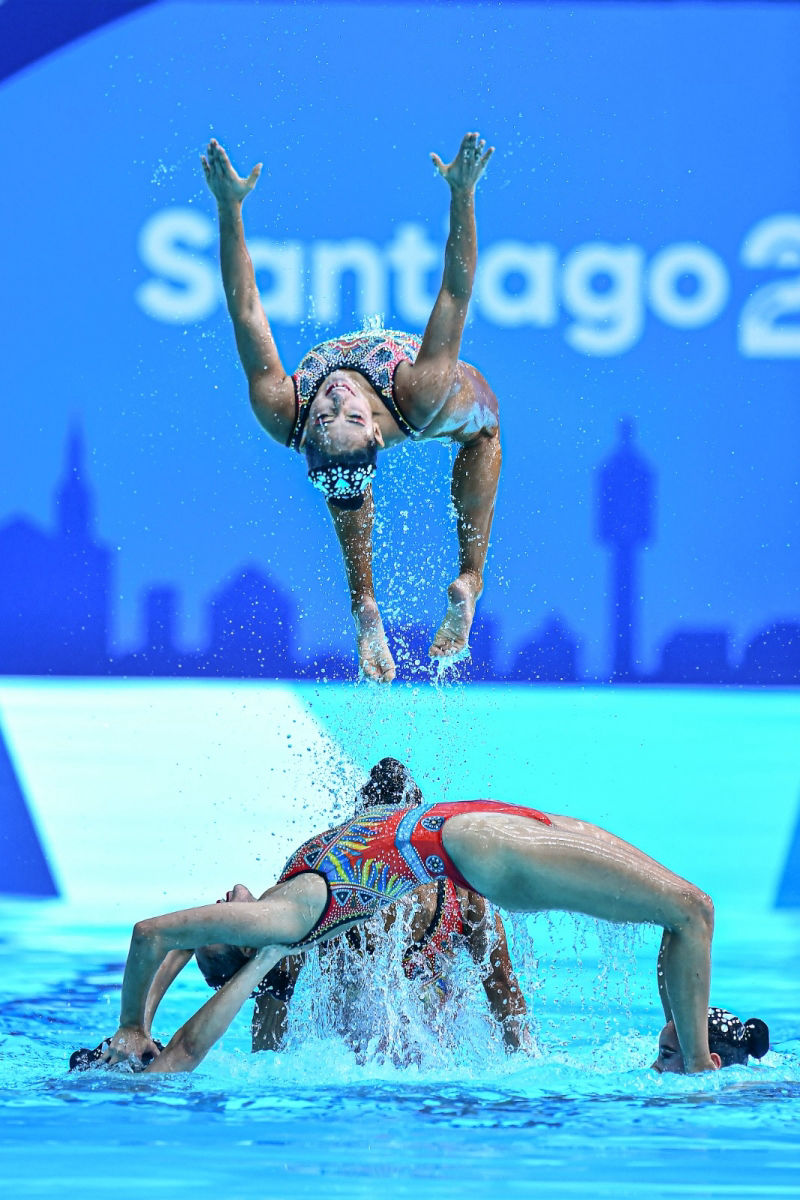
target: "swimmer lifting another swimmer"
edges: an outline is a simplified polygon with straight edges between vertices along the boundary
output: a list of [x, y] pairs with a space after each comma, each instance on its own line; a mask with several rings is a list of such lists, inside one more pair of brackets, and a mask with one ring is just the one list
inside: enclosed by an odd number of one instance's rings
[[372, 572], [373, 480], [379, 450], [410, 440], [447, 439], [459, 445], [453, 468], [451, 494], [456, 513], [459, 556], [458, 577], [449, 585], [447, 613], [428, 651], [433, 659], [451, 659], [467, 649], [476, 603], [481, 594], [501, 461], [497, 399], [477, 369], [458, 358], [478, 257], [473, 192], [493, 152], [476, 133], [468, 133], [451, 164], [432, 154], [434, 165], [450, 187], [450, 223], [441, 288], [421, 339], [407, 333], [383, 330], [336, 337], [309, 350], [292, 376], [283, 367], [258, 291], [242, 223], [242, 203], [259, 180], [261, 163], [244, 179], [237, 174], [221, 144], [212, 139], [202, 160], [206, 180], [218, 204], [222, 280], [253, 410], [265, 430], [280, 443], [306, 455], [309, 479], [325, 496], [342, 550], [356, 631], [360, 673], [367, 679], [391, 683], [396, 671], [375, 598]]

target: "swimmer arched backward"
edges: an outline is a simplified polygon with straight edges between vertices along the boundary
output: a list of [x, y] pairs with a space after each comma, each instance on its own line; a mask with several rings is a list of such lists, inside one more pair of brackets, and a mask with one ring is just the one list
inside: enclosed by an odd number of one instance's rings
[[[132, 1057], [154, 1056], [149, 1071], [192, 1070], [224, 1031], [259, 979], [292, 947], [308, 945], [344, 928], [348, 907], [355, 923], [419, 884], [443, 877], [465, 884], [488, 900], [512, 911], [570, 910], [610, 921], [660, 926], [664, 930], [659, 955], [659, 991], [666, 1020], [673, 1023], [684, 1070], [691, 1073], [716, 1068], [721, 1063], [708, 1047], [708, 1008], [714, 911], [707, 894], [619, 838], [585, 821], [479, 800], [459, 806], [447, 804], [375, 811], [374, 822], [359, 816], [306, 842], [293, 854], [279, 881], [258, 903], [203, 906], [139, 922], [134, 929], [123, 982], [119, 1028], [103, 1056], [111, 1064]], [[177, 1032], [161, 1056], [152, 1039], [146, 1014], [147, 996], [156, 972], [170, 950], [195, 948], [213, 941], [257, 948], [255, 956]]]
[[292, 377], [282, 364], [260, 297], [244, 234], [241, 205], [260, 177], [261, 163], [244, 179], [236, 173], [222, 145], [212, 139], [202, 160], [206, 179], [218, 205], [222, 280], [255, 415], [268, 433], [281, 443], [306, 454], [310, 481], [325, 494], [342, 550], [356, 629], [360, 673], [370, 679], [390, 683], [396, 671], [375, 599], [372, 575], [373, 479], [379, 451], [408, 439], [452, 439], [459, 447], [453, 467], [452, 497], [458, 520], [459, 571], [449, 588], [447, 613], [429, 648], [431, 658], [450, 659], [466, 650], [477, 600], [480, 596], [501, 462], [497, 400], [482, 374], [458, 358], [478, 258], [473, 192], [493, 152], [476, 133], [467, 133], [454, 160], [447, 165], [434, 153], [430, 158], [451, 189], [450, 230], [446, 246], [442, 284], [421, 340], [399, 331], [364, 332], [335, 338], [310, 350]]

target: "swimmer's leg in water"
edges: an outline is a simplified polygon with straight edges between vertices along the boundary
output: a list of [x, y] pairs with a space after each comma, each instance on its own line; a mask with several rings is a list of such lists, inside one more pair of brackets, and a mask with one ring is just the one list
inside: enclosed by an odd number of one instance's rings
[[428, 652], [432, 658], [452, 658], [462, 653], [467, 647], [477, 601], [483, 591], [483, 573], [488, 547], [502, 457], [500, 439], [496, 428], [490, 432], [482, 432], [469, 442], [460, 446], [454, 463], [451, 490], [452, 501], [456, 512], [459, 553], [459, 575], [448, 587], [448, 610]]
[[552, 816], [549, 826], [524, 817], [464, 813], [448, 818], [443, 832], [443, 843], [455, 866], [479, 893], [499, 907], [514, 911], [568, 911], [616, 923], [651, 924], [666, 930], [659, 956], [659, 992], [666, 1015], [674, 1021], [687, 1073], [715, 1068], [708, 1047], [708, 1015], [714, 906], [705, 893], [625, 841], [598, 827], [570, 817]]
[[345, 510], [332, 505], [328, 507], [342, 550], [356, 631], [360, 673], [365, 678], [386, 684], [395, 679], [395, 666], [387, 641], [380, 613], [375, 599], [372, 569], [372, 538], [374, 507], [371, 487], [368, 487], [361, 509]]

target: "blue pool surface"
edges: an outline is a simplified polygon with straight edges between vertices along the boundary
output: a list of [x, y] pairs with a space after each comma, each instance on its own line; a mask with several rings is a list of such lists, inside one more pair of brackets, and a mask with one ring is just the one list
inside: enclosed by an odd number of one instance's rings
[[[182, 1195], [204, 1197], [483, 1197], [487, 1196], [740, 1197], [800, 1196], [800, 910], [774, 907], [775, 890], [797, 815], [797, 696], [755, 694], [469, 689], [453, 696], [417, 689], [374, 700], [370, 717], [356, 726], [353, 689], [214, 687], [34, 684], [20, 681], [0, 687], [0, 723], [63, 897], [57, 900], [0, 900], [0, 1172], [9, 1197]], [[376, 970], [363, 984], [375, 1036], [361, 1062], [326, 1019], [332, 981], [315, 963], [301, 976], [287, 1047], [278, 1054], [249, 1054], [248, 1006], [193, 1076], [135, 1077], [120, 1072], [68, 1075], [68, 1053], [114, 1031], [130, 919], [181, 905], [192, 888], [205, 900], [230, 887], [227, 839], [247, 858], [244, 882], [268, 885], [276, 861], [343, 799], [330, 790], [336, 777], [349, 788], [376, 752], [389, 753], [403, 742], [428, 795], [474, 795], [482, 772], [497, 798], [563, 797], [562, 810], [604, 821], [716, 894], [717, 918], [712, 1001], [769, 1021], [774, 1046], [761, 1063], [697, 1077], [666, 1077], [650, 1072], [660, 1020], [654, 979], [657, 936], [564, 916], [511, 919], [512, 954], [533, 1014], [534, 1051], [508, 1057], [488, 1019], [472, 968], [460, 962], [448, 1019], [432, 1032], [419, 1018], [412, 984]], [[154, 1032], [166, 1038], [208, 995], [192, 963], [161, 1006]], [[418, 1050], [411, 1064], [398, 1060], [399, 1017], [408, 1016]], [[205, 820], [213, 822], [214, 870], [205, 867], [196, 832]], [[255, 729], [262, 730], [261, 748], [241, 757]], [[173, 807], [159, 791], [161, 774], [168, 773]], [[142, 797], [137, 821], [128, 810], [135, 794]], [[300, 800], [296, 781], [312, 761]]]

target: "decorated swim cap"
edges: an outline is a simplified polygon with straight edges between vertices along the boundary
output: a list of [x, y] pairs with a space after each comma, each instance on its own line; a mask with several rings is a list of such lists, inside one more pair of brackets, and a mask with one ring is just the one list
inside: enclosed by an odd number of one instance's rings
[[708, 1007], [708, 1030], [710, 1049], [718, 1053], [730, 1048], [736, 1060], [744, 1063], [748, 1055], [758, 1059], [762, 1058], [769, 1048], [769, 1031], [766, 1023], [757, 1018], [750, 1018], [744, 1023], [732, 1013], [717, 1007]]
[[[71, 1054], [69, 1062], [69, 1071], [84, 1071], [97, 1066], [106, 1065], [100, 1061], [102, 1055], [109, 1045], [111, 1038], [103, 1040], [95, 1049], [81, 1048]], [[143, 1070], [155, 1056], [145, 1054], [145, 1058], [141, 1064], [133, 1063], [126, 1064], [134, 1070]], [[158, 1039], [154, 1039], [154, 1043], [161, 1053], [165, 1048]]]
[[322, 492], [332, 505], [345, 509], [357, 509], [362, 506], [366, 489], [375, 473], [374, 465], [358, 467], [336, 465], [324, 468], [316, 468], [308, 472], [308, 476], [313, 486]]
[[324, 494], [329, 503], [343, 509], [359, 509], [363, 503], [364, 494], [377, 470], [377, 445], [373, 444], [362, 450], [336, 457], [326, 453], [310, 442], [305, 446], [308, 466], [308, 477], [313, 486]]

